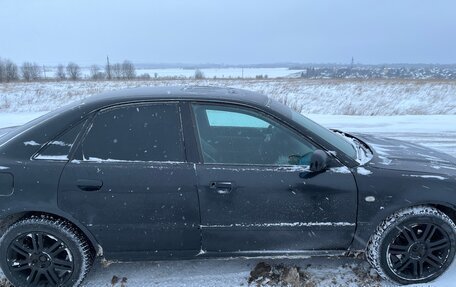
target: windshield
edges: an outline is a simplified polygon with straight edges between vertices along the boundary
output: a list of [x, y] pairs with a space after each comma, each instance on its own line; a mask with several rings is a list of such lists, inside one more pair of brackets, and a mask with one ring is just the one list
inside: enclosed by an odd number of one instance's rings
[[355, 146], [343, 137], [330, 130], [325, 128], [309, 119], [301, 114], [295, 111], [290, 109], [293, 120], [320, 137], [324, 140], [332, 145], [344, 153], [351, 158], [357, 160], [358, 156], [358, 152]]

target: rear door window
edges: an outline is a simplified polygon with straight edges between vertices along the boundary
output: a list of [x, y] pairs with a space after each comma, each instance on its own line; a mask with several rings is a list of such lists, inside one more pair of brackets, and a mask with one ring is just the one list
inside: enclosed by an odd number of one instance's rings
[[179, 109], [176, 103], [156, 103], [158, 104], [136, 105], [128, 105], [120, 107], [112, 108], [99, 112], [95, 117], [91, 127], [82, 145], [83, 160], [132, 161], [159, 161], [184, 162], [185, 158]]

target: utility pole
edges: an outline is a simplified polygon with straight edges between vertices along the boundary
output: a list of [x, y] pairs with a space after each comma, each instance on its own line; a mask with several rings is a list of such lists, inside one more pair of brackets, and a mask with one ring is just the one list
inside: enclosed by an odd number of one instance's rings
[[111, 71], [109, 59], [109, 56], [107, 56], [107, 62], [106, 71], [106, 75], [108, 80], [111, 80]]

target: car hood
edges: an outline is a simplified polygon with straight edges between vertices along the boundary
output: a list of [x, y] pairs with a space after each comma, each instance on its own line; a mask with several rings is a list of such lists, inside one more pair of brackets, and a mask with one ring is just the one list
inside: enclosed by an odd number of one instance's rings
[[443, 174], [456, 177], [456, 159], [450, 155], [420, 145], [398, 140], [362, 134], [363, 135], [355, 135], [368, 144], [373, 151], [373, 157], [367, 164], [374, 167], [387, 169], [407, 171], [414, 171], [422, 173], [439, 174]]

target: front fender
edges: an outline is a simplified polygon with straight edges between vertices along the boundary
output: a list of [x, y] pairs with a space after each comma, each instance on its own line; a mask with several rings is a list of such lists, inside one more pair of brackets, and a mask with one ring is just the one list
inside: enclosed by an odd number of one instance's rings
[[389, 216], [402, 209], [409, 207], [421, 205], [426, 205], [441, 206], [447, 209], [456, 210], [456, 182], [453, 178], [436, 176], [432, 177], [425, 176], [421, 177], [415, 172], [408, 172], [374, 168], [369, 168], [370, 173], [363, 172], [363, 174], [355, 173], [355, 177], [358, 187], [358, 206], [357, 227], [350, 250], [364, 250], [371, 236], [379, 225]]

